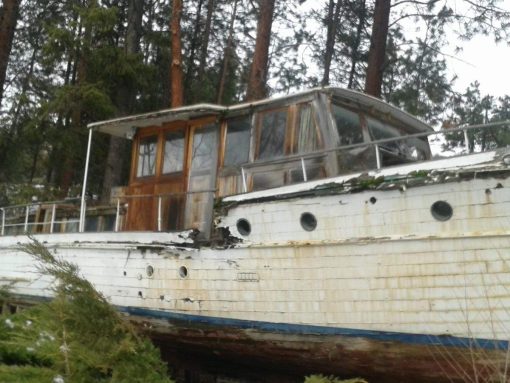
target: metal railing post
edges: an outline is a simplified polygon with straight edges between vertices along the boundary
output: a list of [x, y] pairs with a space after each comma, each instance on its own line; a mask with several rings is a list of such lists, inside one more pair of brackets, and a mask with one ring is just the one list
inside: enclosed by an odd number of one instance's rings
[[115, 222], [114, 231], [117, 232], [119, 231], [119, 226], [120, 208], [120, 199], [117, 199], [117, 203], [116, 212]]
[[86, 204], [86, 193], [88, 177], [90, 158], [92, 141], [92, 137], [93, 129], [89, 127], [89, 134], [87, 147], [85, 167], [83, 182], [82, 188], [81, 201], [80, 211], [79, 228], [79, 232], [85, 232], [85, 226]]
[[382, 168], [380, 153], [380, 149], [378, 144], [375, 144], [376, 160], [376, 165], [378, 170]]
[[465, 129], [463, 130], [465, 145], [467, 154], [468, 153], [470, 153], [469, 142], [469, 137], [467, 129]]
[[82, 209], [80, 216], [78, 231], [78, 232], [82, 233], [85, 232], [86, 213], [87, 205], [87, 201], [85, 200], [86, 201], [82, 201], [81, 207]]
[[51, 221], [50, 226], [50, 233], [53, 233], [54, 231], [54, 224], [56, 216], [56, 204], [53, 204], [52, 207]]
[[27, 233], [28, 231], [28, 225], [29, 215], [30, 207], [28, 204], [26, 207], [25, 219], [24, 228], [24, 233]]
[[0, 209], [2, 212], [2, 220], [1, 231], [1, 235], [4, 236], [5, 234], [5, 210], [4, 208], [0, 208]]
[[158, 219], [157, 224], [158, 228], [158, 232], [160, 232], [162, 227], [162, 198], [160, 195], [158, 198]]
[[303, 177], [304, 182], [307, 182], [307, 175], [305, 161], [303, 157], [301, 157], [301, 162]]
[[246, 177], [244, 169], [244, 167], [241, 167], [241, 171], [243, 186], [243, 192], [246, 193], [247, 191], [247, 186]]

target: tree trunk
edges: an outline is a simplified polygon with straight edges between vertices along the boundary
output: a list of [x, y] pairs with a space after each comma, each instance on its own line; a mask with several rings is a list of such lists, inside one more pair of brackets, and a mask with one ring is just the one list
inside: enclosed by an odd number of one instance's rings
[[358, 10], [359, 14], [359, 19], [357, 28], [355, 41], [353, 47], [352, 46], [351, 66], [348, 83], [348, 89], [352, 89], [354, 85], [354, 79], [356, 75], [356, 67], [359, 60], [360, 54], [359, 50], [361, 42], [361, 39], [365, 22], [366, 12], [366, 0], [361, 0], [360, 9]]
[[335, 44], [337, 27], [340, 21], [340, 11], [342, 7], [342, 0], [338, 0], [335, 2], [334, 0], [330, 0], [328, 8], [327, 25], [327, 34], [326, 47], [324, 55], [324, 71], [322, 83], [322, 86], [327, 86], [330, 82], [330, 74], [331, 64], [334, 52], [334, 48]]
[[194, 26], [193, 35], [191, 40], [190, 45], [189, 53], [187, 63], [187, 68], [184, 83], [184, 88], [189, 93], [185, 95], [188, 102], [194, 100], [194, 96], [191, 91], [195, 66], [195, 54], [197, 49], [200, 31], [201, 31], [201, 13], [203, 2], [203, 0], [199, 0], [197, 7], [197, 11]]
[[211, 31], [212, 25], [212, 18], [214, 10], [214, 0], [209, 0], [208, 3], [206, 22], [203, 35], [203, 39], [198, 72], [198, 82], [201, 83], [204, 79], [206, 63]]
[[266, 87], [268, 67], [268, 57], [271, 35], [271, 30], [274, 14], [275, 0], [259, 0], [259, 14], [257, 28], [257, 34], [254, 54], [249, 77], [246, 100], [251, 101], [261, 99], [267, 97], [267, 91]]
[[171, 88], [171, 107], [178, 107], [183, 105], [183, 79], [182, 58], [181, 35], [181, 28], [180, 24], [182, 11], [182, 0], [173, 0], [171, 23], [170, 27], [171, 33], [171, 49], [172, 55], [170, 68]]
[[[109, 203], [112, 187], [121, 185], [123, 181], [123, 176], [127, 150], [126, 139], [118, 137], [111, 136], [109, 142], [109, 146], [102, 186], [101, 197], [101, 202], [106, 204]], [[125, 45], [124, 49], [127, 56], [136, 54], [140, 52], [140, 44], [144, 4], [143, 0], [129, 0], [127, 14], [127, 25]], [[124, 84], [119, 86], [117, 94], [118, 112], [119, 116], [124, 116], [131, 113], [135, 103], [136, 91], [130, 84]]]
[[365, 93], [381, 98], [382, 81], [385, 61], [386, 48], [389, 24], [389, 19], [391, 7], [391, 0], [376, 0], [375, 6], [373, 27], [372, 32], [368, 58], [367, 74], [365, 86]]
[[5, 85], [7, 67], [12, 46], [12, 43], [19, 14], [19, 10], [20, 0], [3, 0], [3, 5], [0, 14], [0, 107], [2, 102], [4, 83]]
[[229, 27], [229, 31], [226, 46], [225, 46], [223, 62], [220, 78], [218, 89], [217, 99], [217, 103], [221, 105], [222, 102], [228, 67], [232, 53], [234, 34], [234, 28], [237, 11], [238, 0], [235, 0], [234, 3]]

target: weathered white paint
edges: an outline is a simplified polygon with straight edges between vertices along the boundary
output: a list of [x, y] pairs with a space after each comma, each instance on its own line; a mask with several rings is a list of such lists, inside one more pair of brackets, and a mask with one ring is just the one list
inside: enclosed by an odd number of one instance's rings
[[[217, 317], [300, 324], [431, 334], [446, 334], [510, 340], [510, 180], [488, 178], [459, 182], [428, 184], [403, 190], [367, 191], [359, 193], [321, 196], [260, 203], [245, 203], [230, 209], [226, 216], [219, 217], [219, 226], [228, 227], [233, 235], [244, 239], [243, 243], [228, 249], [183, 247], [192, 244], [189, 234], [151, 233], [93, 233], [37, 236], [60, 256], [78, 265], [81, 271], [113, 304]], [[17, 280], [16, 293], [46, 297], [51, 280], [37, 275], [32, 259], [17, 249], [17, 244], [29, 240], [24, 237], [5, 237], [0, 239], [0, 278], [4, 281]], [[431, 204], [439, 200], [448, 201], [454, 209], [453, 217], [447, 222], [435, 221], [430, 212]], [[313, 232], [304, 231], [299, 222], [302, 212], [312, 212], [319, 224]], [[237, 232], [236, 223], [239, 218], [249, 219], [253, 232], [246, 239]], [[179, 267], [187, 267], [188, 277], [181, 278]], [[149, 265], [155, 269], [154, 276], [148, 277], [146, 270]]]

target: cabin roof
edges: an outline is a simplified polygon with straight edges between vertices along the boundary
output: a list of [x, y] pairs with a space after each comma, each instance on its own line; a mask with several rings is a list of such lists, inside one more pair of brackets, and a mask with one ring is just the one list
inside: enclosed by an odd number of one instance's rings
[[294, 99], [298, 100], [309, 97], [316, 93], [331, 94], [357, 109], [359, 108], [372, 110], [390, 116], [419, 131], [433, 131], [429, 125], [408, 113], [397, 108], [381, 100], [357, 91], [333, 87], [324, 88], [316, 88], [301, 92], [279, 97], [266, 99], [229, 106], [223, 106], [205, 103], [151, 112], [92, 123], [88, 125], [89, 129], [115, 136], [131, 139], [136, 134], [136, 129], [151, 126], [159, 126], [165, 123], [180, 120], [187, 120], [195, 118], [220, 115], [237, 114], [245, 110], [249, 110], [253, 108], [270, 104], [281, 104]]

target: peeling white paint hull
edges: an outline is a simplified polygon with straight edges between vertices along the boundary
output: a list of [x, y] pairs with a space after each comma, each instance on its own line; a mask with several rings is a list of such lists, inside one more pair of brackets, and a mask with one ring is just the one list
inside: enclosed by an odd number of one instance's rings
[[[194, 248], [188, 234], [154, 233], [108, 233], [49, 235], [37, 237], [60, 256], [78, 265], [83, 275], [115, 305], [175, 340], [178, 334], [191, 336], [182, 342], [209, 344], [206, 340], [193, 337], [193, 327], [202, 325], [228, 338], [228, 329], [256, 341], [271, 342], [285, 350], [283, 336], [313, 337], [313, 345], [324, 340], [325, 349], [353, 340], [351, 351], [344, 345], [338, 357], [348, 357], [350, 351], [365, 356], [386, 344], [398, 358], [392, 362], [403, 363], [403, 355], [410, 352], [417, 360], [444, 347], [469, 349], [469, 339], [502, 341], [496, 343], [481, 341], [488, 350], [506, 348], [510, 335], [510, 196], [508, 180], [488, 175], [483, 178], [394, 189], [343, 194], [335, 193], [261, 202], [246, 202], [229, 208], [219, 223], [244, 242], [224, 248]], [[0, 238], [0, 278], [4, 281], [16, 281], [16, 293], [26, 297], [48, 297], [51, 280], [37, 275], [33, 260], [16, 248], [16, 243], [29, 241], [25, 236]], [[453, 208], [453, 217], [444, 223], [433, 218], [430, 211], [431, 204], [439, 200], [449, 202]], [[308, 232], [301, 227], [300, 218], [307, 211], [317, 218], [317, 229]], [[243, 218], [249, 220], [252, 233], [244, 237], [236, 231], [236, 223]], [[409, 374], [423, 374], [428, 368], [436, 379], [439, 372], [428, 363]], [[352, 373], [366, 364], [361, 362], [343, 370]]]

